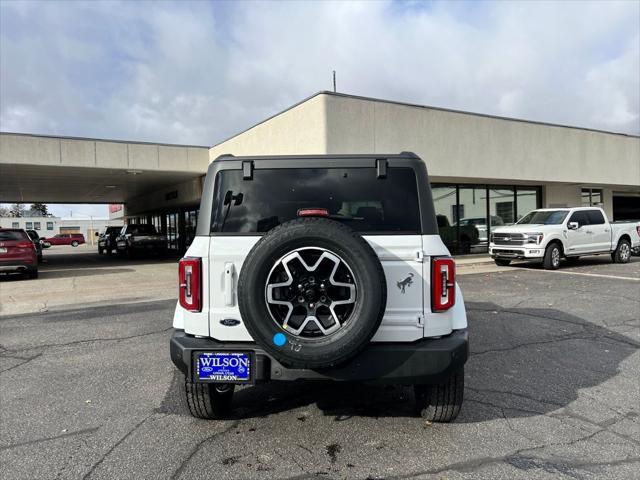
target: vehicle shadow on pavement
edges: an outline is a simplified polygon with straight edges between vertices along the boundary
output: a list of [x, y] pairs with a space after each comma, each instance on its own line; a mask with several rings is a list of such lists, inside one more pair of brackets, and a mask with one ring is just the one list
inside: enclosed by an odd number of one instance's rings
[[[467, 302], [470, 329], [471, 353], [465, 372], [465, 401], [456, 423], [473, 423], [505, 418], [541, 415], [567, 406], [577, 399], [580, 390], [598, 385], [615, 376], [619, 371], [620, 363], [640, 348], [640, 344], [620, 334], [559, 310], [523, 308], [504, 309], [492, 303]], [[326, 416], [333, 416], [335, 421], [347, 420], [351, 417], [415, 417], [413, 389], [407, 386], [386, 386], [349, 383], [301, 381], [297, 382], [275, 382], [236, 389], [230, 419], [240, 419], [262, 417], [314, 405]], [[181, 397], [184, 378], [177, 370], [160, 409], [164, 413], [189, 415]], [[295, 417], [303, 423], [306, 418], [304, 411]]]
[[[471, 355], [466, 365], [465, 386], [465, 401], [458, 422], [477, 422], [500, 418], [531, 416], [544, 414], [567, 406], [578, 398], [579, 391], [599, 385], [617, 375], [622, 362], [640, 348], [640, 344], [628, 337], [574, 315], [552, 308], [503, 308], [488, 302], [467, 302], [471, 347]], [[639, 325], [639, 318], [620, 322], [621, 327]]]

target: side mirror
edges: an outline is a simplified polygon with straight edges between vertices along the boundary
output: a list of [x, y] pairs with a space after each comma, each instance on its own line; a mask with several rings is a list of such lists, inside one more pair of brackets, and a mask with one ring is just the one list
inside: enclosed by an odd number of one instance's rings
[[99, 236], [99, 232], [96, 231], [94, 234], [97, 238]]
[[579, 227], [579, 223], [577, 222], [569, 222], [568, 225], [568, 229], [571, 230], [577, 230]]
[[46, 241], [43, 241], [42, 243], [42, 247], [45, 248], [49, 248], [51, 247], [51, 243]]

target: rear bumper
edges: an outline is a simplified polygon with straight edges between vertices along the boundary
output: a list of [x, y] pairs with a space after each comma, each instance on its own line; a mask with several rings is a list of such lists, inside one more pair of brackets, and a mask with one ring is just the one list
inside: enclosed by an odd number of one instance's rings
[[0, 263], [0, 273], [22, 272], [32, 270], [37, 270], [36, 264], [31, 263], [13, 262], [11, 263]]
[[172, 361], [184, 375], [196, 381], [193, 374], [194, 352], [220, 351], [253, 352], [255, 360], [254, 381], [263, 382], [272, 380], [291, 381], [306, 379], [401, 384], [439, 384], [453, 372], [464, 365], [469, 355], [468, 334], [466, 330], [458, 330], [445, 337], [434, 339], [424, 339], [410, 343], [372, 343], [361, 353], [341, 367], [315, 370], [286, 368], [254, 343], [234, 342], [219, 342], [209, 338], [197, 338], [186, 334], [182, 331], [175, 331], [170, 341], [170, 352]]

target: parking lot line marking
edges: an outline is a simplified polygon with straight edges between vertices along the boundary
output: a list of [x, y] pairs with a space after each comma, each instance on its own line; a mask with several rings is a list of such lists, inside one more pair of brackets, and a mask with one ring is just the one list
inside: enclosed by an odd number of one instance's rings
[[584, 276], [614, 279], [632, 281], [636, 282], [640, 282], [640, 278], [637, 278], [620, 276], [601, 274], [590, 273], [569, 271], [563, 270], [546, 270], [542, 269], [537, 271], [548, 273], [560, 273], [564, 274]]

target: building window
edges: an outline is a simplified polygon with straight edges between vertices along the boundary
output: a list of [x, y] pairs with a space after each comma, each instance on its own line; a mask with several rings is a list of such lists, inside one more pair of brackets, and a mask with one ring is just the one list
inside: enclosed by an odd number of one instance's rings
[[517, 208], [515, 221], [518, 221], [525, 215], [538, 207], [539, 197], [538, 190], [534, 188], [520, 187], [516, 187], [516, 202]]
[[602, 206], [603, 203], [602, 198], [602, 189], [582, 189], [582, 207], [597, 206]]
[[41, 230], [41, 222], [34, 222], [34, 230]]
[[46, 226], [47, 230], [53, 230], [54, 228], [54, 222], [46, 222]]
[[19, 228], [19, 222], [12, 222], [12, 228]]
[[541, 189], [537, 187], [470, 185], [454, 185], [432, 184], [432, 192], [440, 236], [447, 247], [452, 254], [479, 253], [488, 251], [488, 241], [492, 228], [503, 225], [513, 223], [530, 211], [541, 207]]
[[188, 210], [184, 211], [184, 224], [185, 232], [184, 231], [185, 244], [181, 247], [186, 249], [192, 242], [195, 237], [197, 223], [198, 209], [194, 210]]
[[26, 229], [29, 230], [33, 229], [33, 222], [26, 222]]
[[487, 251], [488, 246], [487, 241], [488, 237], [487, 214], [487, 190], [485, 186], [475, 186], [459, 185], [458, 190], [459, 204], [464, 205], [464, 209], [459, 211], [460, 219], [456, 223], [458, 226], [458, 242], [456, 252], [460, 254], [475, 253], [481, 253]]

